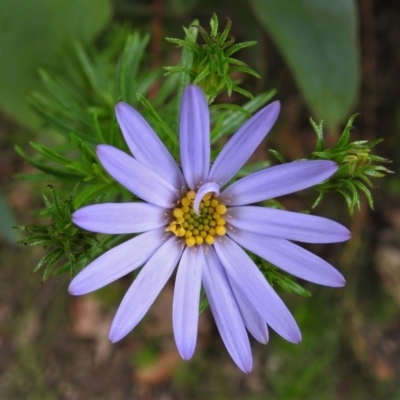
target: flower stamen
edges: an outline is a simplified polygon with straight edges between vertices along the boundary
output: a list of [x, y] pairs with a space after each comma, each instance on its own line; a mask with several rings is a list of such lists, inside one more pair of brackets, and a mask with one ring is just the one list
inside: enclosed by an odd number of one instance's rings
[[183, 239], [188, 247], [199, 246], [203, 244], [214, 245], [215, 236], [222, 236], [226, 234], [226, 222], [223, 216], [227, 213], [227, 207], [223, 204], [211, 193], [207, 193], [201, 201], [199, 207], [200, 212], [198, 216], [194, 210], [193, 206], [196, 195], [196, 191], [188, 191], [181, 199], [173, 210], [172, 215], [173, 220], [166, 229], [167, 232], [170, 232]]

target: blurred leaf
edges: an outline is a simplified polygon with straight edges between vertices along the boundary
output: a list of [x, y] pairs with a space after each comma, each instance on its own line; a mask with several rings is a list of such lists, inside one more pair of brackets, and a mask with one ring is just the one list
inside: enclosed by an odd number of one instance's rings
[[12, 0], [14, 1], [0, 1], [0, 52], [2, 60], [0, 64], [0, 108], [12, 116], [21, 123], [31, 128], [37, 126], [39, 120], [30, 110], [25, 99], [31, 91], [39, 86], [39, 81], [36, 71], [39, 67], [53, 65], [59, 52], [73, 40], [77, 39], [85, 43], [91, 41], [108, 22], [111, 15], [110, 0]]
[[181, 16], [185, 14], [196, 5], [199, 1], [197, 0], [166, 0], [165, 8], [165, 12], [169, 15], [174, 17]]
[[295, 79], [306, 100], [318, 119], [323, 119], [326, 124], [331, 127], [337, 126], [348, 114], [356, 96], [359, 82], [359, 73], [357, 39], [357, 33], [358, 25], [355, 2], [351, 0], [341, 0], [331, 1], [309, 0], [283, 1], [279, 0], [250, 0], [252, 4], [256, 15], [268, 30], [291, 69]]
[[2, 235], [10, 241], [15, 242], [20, 239], [19, 232], [12, 228], [12, 227], [17, 225], [15, 221], [13, 213], [1, 194], [0, 195], [0, 216], [1, 214], [0, 223], [0, 235]]

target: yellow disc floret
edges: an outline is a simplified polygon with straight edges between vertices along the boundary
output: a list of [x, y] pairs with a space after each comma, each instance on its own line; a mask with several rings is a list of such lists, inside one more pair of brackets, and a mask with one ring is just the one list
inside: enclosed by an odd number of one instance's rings
[[176, 207], [172, 211], [172, 220], [165, 231], [171, 232], [178, 237], [183, 239], [188, 247], [191, 247], [205, 243], [209, 245], [213, 244], [215, 240], [215, 236], [222, 236], [226, 234], [225, 220], [223, 216], [227, 213], [226, 205], [220, 203], [218, 199], [214, 197], [212, 193], [207, 193], [203, 198], [199, 205], [200, 215], [196, 214], [193, 208], [194, 201], [197, 193], [189, 190], [181, 199]]

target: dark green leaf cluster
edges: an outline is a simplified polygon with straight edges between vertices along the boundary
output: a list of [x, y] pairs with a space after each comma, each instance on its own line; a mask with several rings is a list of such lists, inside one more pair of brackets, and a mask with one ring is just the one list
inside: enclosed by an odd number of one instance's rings
[[370, 190], [373, 186], [370, 177], [380, 178], [392, 172], [384, 166], [375, 163], [388, 163], [392, 161], [372, 154], [370, 150], [384, 139], [378, 139], [370, 142], [365, 140], [350, 142], [351, 130], [353, 126], [353, 122], [357, 114], [353, 114], [350, 118], [336, 145], [329, 148], [325, 148], [322, 121], [318, 126], [311, 118], [311, 123], [317, 135], [317, 142], [315, 150], [312, 154], [312, 159], [322, 159], [335, 161], [339, 166], [338, 171], [329, 179], [315, 187], [319, 191], [319, 195], [312, 207], [316, 207], [321, 201], [326, 192], [338, 191], [344, 198], [347, 204], [350, 214], [354, 213], [354, 208], [360, 209], [360, 193], [364, 193], [367, 197], [370, 208], [373, 209], [373, 198]]
[[68, 267], [71, 277], [75, 275], [77, 264], [87, 265], [94, 257], [99, 250], [104, 250], [104, 245], [96, 239], [95, 235], [84, 231], [73, 225], [71, 218], [72, 214], [75, 210], [74, 202], [77, 195], [78, 183], [72, 191], [68, 200], [64, 202], [61, 202], [56, 192], [52, 186], [49, 186], [53, 197], [53, 203], [43, 194], [43, 198], [48, 215], [51, 217], [51, 224], [47, 225], [41, 225], [19, 226], [17, 228], [30, 234], [30, 235], [18, 243], [30, 246], [40, 245], [49, 251], [37, 264], [33, 271], [34, 273], [43, 267], [45, 268], [42, 281], [46, 281], [53, 268], [65, 255], [68, 261], [66, 266], [59, 268], [58, 273], [63, 273]]
[[232, 35], [229, 35], [232, 23], [229, 19], [222, 33], [218, 32], [218, 19], [215, 13], [210, 20], [211, 31], [209, 35], [205, 29], [198, 25], [194, 26], [196, 27], [204, 39], [204, 44], [198, 44], [196, 34], [185, 28], [184, 29], [186, 36], [184, 40], [176, 38], [166, 38], [166, 40], [188, 50], [192, 55], [193, 61], [191, 66], [182, 65], [165, 67], [167, 74], [180, 73], [185, 73], [190, 76], [191, 82], [201, 87], [208, 98], [208, 102], [212, 103], [218, 94], [226, 90], [229, 96], [235, 91], [251, 99], [254, 97], [249, 92], [238, 86], [237, 82], [233, 81], [231, 75], [236, 72], [249, 74], [259, 78], [259, 74], [252, 69], [244, 62], [232, 57], [233, 54], [241, 49], [255, 45], [255, 41], [244, 42], [235, 44], [235, 40]]

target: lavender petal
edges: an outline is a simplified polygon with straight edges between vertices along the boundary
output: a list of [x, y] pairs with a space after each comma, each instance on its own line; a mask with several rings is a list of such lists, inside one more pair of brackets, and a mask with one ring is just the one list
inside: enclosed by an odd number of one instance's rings
[[258, 112], [247, 121], [232, 137], [224, 147], [214, 162], [209, 174], [208, 180], [216, 183], [221, 187], [225, 185], [240, 169], [250, 157], [273, 126], [278, 117], [280, 109], [280, 103], [275, 101]]
[[140, 321], [146, 313], [168, 280], [176, 266], [182, 253], [182, 247], [176, 243], [176, 238], [172, 237], [166, 241], [148, 261], [134, 281], [124, 297], [113, 320], [109, 335], [110, 342], [117, 342], [127, 335]]
[[149, 168], [153, 170], [179, 190], [185, 186], [183, 176], [172, 156], [163, 143], [144, 118], [132, 107], [126, 103], [121, 102], [116, 105], [116, 115], [118, 122], [127, 144], [132, 153], [137, 160]]
[[192, 190], [196, 190], [198, 186], [206, 182], [210, 163], [210, 141], [209, 137], [210, 131], [210, 123], [208, 105], [204, 94], [200, 88], [194, 85], [188, 85], [184, 91], [182, 97], [180, 113], [180, 149], [182, 169], [187, 184]]
[[229, 236], [240, 245], [287, 272], [302, 279], [318, 284], [333, 287], [341, 287], [345, 285], [345, 278], [335, 268], [325, 261], [310, 252], [295, 244], [283, 239], [278, 239], [238, 229], [233, 231], [228, 231]]
[[221, 337], [229, 353], [234, 361], [242, 371], [247, 373], [251, 371], [252, 367], [252, 356], [248, 336], [242, 318], [225, 272], [213, 248], [214, 247], [210, 247], [206, 255], [206, 262], [202, 270], [202, 278], [204, 287], [209, 303], [212, 312]]
[[263, 318], [260, 315], [254, 308], [247, 298], [248, 297], [244, 296], [240, 288], [232, 281], [230, 281], [231, 287], [233, 292], [236, 299], [237, 304], [240, 310], [244, 323], [247, 329], [252, 335], [256, 340], [263, 344], [267, 343], [269, 338], [267, 325]]
[[129, 273], [145, 264], [158, 249], [163, 244], [165, 235], [164, 229], [157, 229], [137, 236], [113, 248], [97, 258], [79, 273], [71, 282], [68, 290], [71, 295], [81, 295], [89, 293], [103, 287]]
[[138, 233], [160, 228], [166, 225], [166, 214], [168, 210], [151, 204], [136, 202], [138, 203], [106, 203], [86, 206], [74, 212], [72, 216], [73, 222], [78, 226], [89, 231], [106, 234]]
[[130, 156], [118, 149], [108, 145], [99, 145], [97, 148], [97, 154], [101, 163], [108, 173], [118, 182], [137, 196], [149, 203], [162, 207], [169, 208], [179, 199], [179, 193], [173, 186], [158, 174]]
[[173, 326], [176, 345], [181, 356], [185, 360], [191, 359], [196, 346], [199, 314], [199, 306], [201, 282], [201, 273], [204, 262], [204, 256], [203, 247], [200, 246], [196, 251], [187, 247], [183, 253], [178, 269], [175, 282], [175, 288], [173, 300]]
[[227, 210], [230, 217], [229, 224], [236, 228], [240, 228], [250, 232], [258, 233], [267, 236], [292, 240], [309, 243], [332, 243], [345, 241], [349, 239], [351, 235], [348, 229], [336, 222], [322, 217], [311, 215], [264, 207], [250, 206], [242, 206], [238, 207], [232, 207]]
[[255, 309], [271, 328], [288, 341], [298, 343], [301, 339], [301, 333], [296, 323], [291, 314], [282, 301], [269, 284], [258, 268], [245, 252], [233, 241], [228, 237], [224, 236], [224, 241], [215, 241], [214, 247], [219, 258], [225, 269], [229, 279], [235, 283], [241, 290]]
[[221, 193], [221, 198], [226, 198], [226, 204], [233, 206], [251, 204], [281, 196], [311, 187], [324, 181], [336, 172], [338, 168], [337, 164], [331, 161], [298, 161], [268, 168], [252, 174], [235, 182]]

